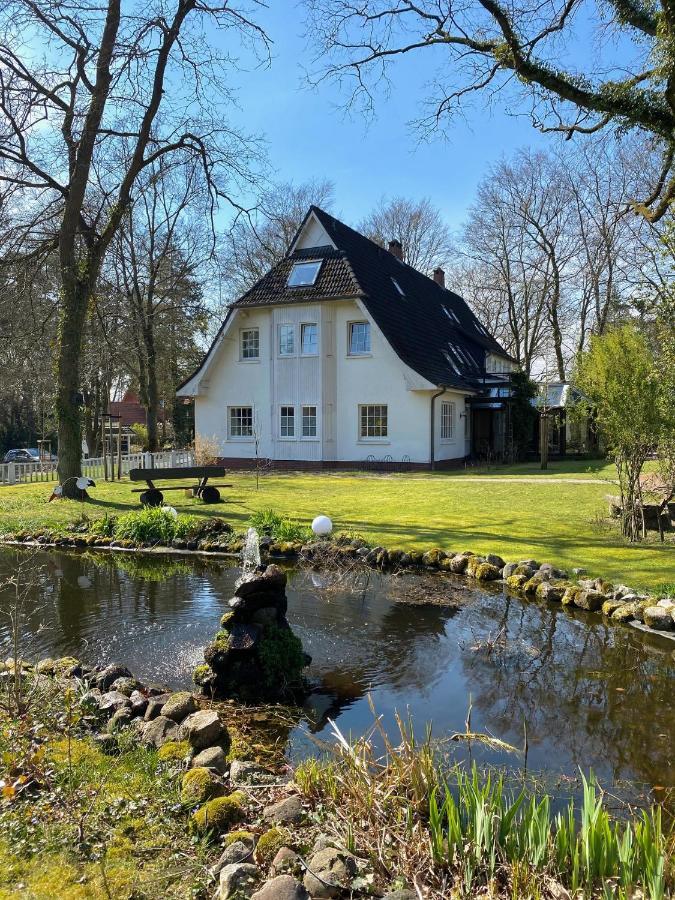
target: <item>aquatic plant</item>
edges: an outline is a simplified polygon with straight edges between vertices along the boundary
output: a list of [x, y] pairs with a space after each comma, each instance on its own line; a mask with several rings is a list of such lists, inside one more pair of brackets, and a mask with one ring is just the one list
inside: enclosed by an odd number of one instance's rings
[[[524, 789], [512, 791], [502, 777], [480, 772], [474, 764], [468, 773], [458, 766], [443, 766], [428, 730], [424, 741], [417, 742], [410, 724], [397, 717], [401, 741], [391, 742], [378, 718], [365, 738], [350, 743], [332, 722], [336, 742], [332, 759], [325, 761], [310, 760], [300, 765], [295, 778], [305, 793], [323, 802], [326, 814], [345, 824], [341, 840], [372, 848], [372, 835], [379, 835], [371, 856], [374, 865], [402, 873], [409, 882], [427, 887], [430, 896], [472, 897], [507, 880], [517, 896], [543, 895], [546, 880], [554, 879], [566, 886], [574, 896], [628, 898], [640, 889], [648, 900], [664, 900], [672, 875], [667, 869], [669, 839], [663, 832], [660, 807], [643, 810], [638, 818], [612, 819], [594, 775], [582, 776], [583, 796], [580, 805], [570, 802], [566, 810], [553, 816], [551, 796]], [[385, 752], [377, 756], [372, 738], [375, 732]]]

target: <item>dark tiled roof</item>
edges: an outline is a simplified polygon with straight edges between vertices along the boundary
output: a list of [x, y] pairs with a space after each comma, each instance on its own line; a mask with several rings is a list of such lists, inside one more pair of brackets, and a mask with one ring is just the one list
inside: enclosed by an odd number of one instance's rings
[[[307, 217], [314, 213], [337, 248], [331, 246], [305, 249], [290, 253], [236, 303], [235, 307], [278, 304], [350, 297], [359, 297], [401, 360], [433, 384], [470, 388], [475, 387], [475, 380], [484, 370], [485, 350], [509, 357], [496, 340], [490, 336], [461, 297], [394, 257], [391, 253], [317, 207], [311, 207]], [[295, 260], [319, 258], [323, 261], [317, 280], [311, 287], [291, 288], [287, 286], [288, 275]]]

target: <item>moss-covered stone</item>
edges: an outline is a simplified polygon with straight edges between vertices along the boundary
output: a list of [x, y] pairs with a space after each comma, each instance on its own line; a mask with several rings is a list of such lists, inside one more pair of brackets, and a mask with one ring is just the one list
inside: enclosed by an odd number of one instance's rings
[[561, 601], [563, 605], [576, 606], [577, 599], [584, 590], [578, 586], [571, 585], [566, 588]]
[[285, 828], [279, 827], [273, 827], [261, 835], [256, 846], [255, 855], [256, 862], [264, 868], [268, 868], [278, 851], [284, 846], [288, 845], [291, 838], [290, 834]]
[[223, 837], [223, 847], [226, 848], [237, 841], [241, 841], [245, 843], [254, 843], [254, 837], [252, 833], [244, 830], [233, 830]]
[[446, 555], [442, 549], [438, 548], [433, 548], [423, 554], [422, 561], [423, 564], [428, 567], [437, 567]]
[[220, 625], [221, 629], [227, 630], [234, 622], [235, 617], [235, 613], [232, 609], [223, 614], [220, 620]]
[[186, 759], [190, 752], [191, 748], [187, 741], [168, 741], [157, 752], [158, 759], [165, 762], [172, 761], [180, 762]]
[[209, 832], [220, 835], [243, 818], [246, 796], [241, 792], [235, 792], [229, 795], [212, 799], [203, 804], [193, 815], [192, 820], [197, 831], [203, 834]]
[[508, 588], [519, 593], [528, 579], [527, 575], [523, 574], [514, 574], [506, 578], [506, 584]]
[[302, 671], [308, 661], [302, 649], [302, 642], [293, 632], [290, 628], [272, 626], [266, 629], [257, 647], [257, 653], [267, 689], [275, 691], [300, 684], [302, 676]]
[[189, 770], [183, 775], [181, 783], [181, 797], [184, 803], [201, 803], [223, 794], [223, 786], [206, 767], [196, 767]]
[[611, 619], [618, 622], [625, 623], [629, 622], [636, 618], [635, 613], [638, 604], [629, 602], [621, 605], [611, 613]]
[[193, 681], [197, 686], [204, 687], [210, 682], [213, 676], [212, 670], [208, 664], [203, 664], [196, 667], [193, 671]]
[[625, 604], [623, 600], [615, 599], [609, 599], [604, 602], [601, 609], [603, 614], [609, 617], [618, 609]]
[[475, 577], [480, 581], [492, 581], [500, 579], [500, 569], [494, 565], [486, 562], [478, 565], [475, 571]]
[[531, 597], [535, 596], [538, 588], [543, 580], [540, 576], [535, 575], [525, 581], [522, 587], [522, 591], [526, 596]]

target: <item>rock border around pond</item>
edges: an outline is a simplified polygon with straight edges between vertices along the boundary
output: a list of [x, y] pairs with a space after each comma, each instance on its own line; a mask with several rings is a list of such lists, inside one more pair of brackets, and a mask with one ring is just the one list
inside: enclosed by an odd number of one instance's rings
[[[552, 602], [602, 615], [611, 623], [631, 625], [644, 633], [675, 640], [675, 598], [653, 596], [635, 591], [625, 585], [614, 585], [601, 578], [585, 578], [585, 569], [572, 569], [575, 580], [569, 578], [568, 573], [549, 563], [540, 563], [532, 559], [507, 562], [496, 554], [479, 555], [472, 551], [448, 551], [434, 547], [426, 551], [408, 551], [398, 548], [372, 547], [363, 540], [339, 538], [305, 543], [294, 541], [276, 541], [269, 537], [262, 537], [260, 543], [261, 554], [266, 561], [303, 562], [317, 568], [363, 566], [386, 572], [433, 571], [467, 577], [479, 582], [505, 586], [506, 590], [522, 598]], [[222, 521], [222, 535], [227, 541], [214, 541], [211, 536], [206, 539], [192, 542], [174, 541], [171, 546], [141, 545], [128, 541], [118, 541], [81, 532], [53, 537], [47, 528], [33, 533], [25, 532], [0, 537], [0, 543], [11, 546], [133, 552], [157, 555], [170, 554], [239, 558], [244, 538], [233, 533], [231, 527]]]
[[[158, 760], [175, 773], [187, 827], [206, 839], [214, 849], [209, 872], [217, 900], [237, 900], [246, 896], [255, 900], [303, 900], [370, 895], [375, 876], [370, 861], [351, 852], [321, 831], [321, 816], [292, 780], [288, 766], [263, 766], [253, 759], [234, 758], [234, 743], [218, 708], [188, 691], [168, 691], [159, 686], [142, 684], [122, 663], [90, 667], [71, 657], [43, 659], [35, 665], [24, 661], [1, 663], [5, 678], [19, 667], [21, 674], [52, 679], [66, 690], [73, 683], [79, 686], [80, 725], [88, 731], [99, 750], [109, 756], [124, 752], [119, 743], [124, 732], [132, 737], [132, 742], [157, 752]], [[377, 894], [388, 896], [385, 884]]]

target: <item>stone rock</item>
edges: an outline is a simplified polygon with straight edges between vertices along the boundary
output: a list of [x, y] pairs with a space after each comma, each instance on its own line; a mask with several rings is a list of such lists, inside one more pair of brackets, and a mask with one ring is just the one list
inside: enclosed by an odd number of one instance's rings
[[109, 720], [107, 726], [108, 732], [112, 733], [120, 730], [130, 724], [133, 717], [133, 713], [131, 707], [125, 706], [118, 709]]
[[675, 600], [668, 598], [663, 598], [658, 601], [657, 606], [662, 608], [671, 610], [675, 609]]
[[467, 568], [470, 557], [468, 555], [460, 554], [451, 559], [450, 564], [450, 569], [454, 574], [463, 574]]
[[79, 705], [84, 708], [97, 709], [99, 705], [102, 695], [101, 690], [94, 688], [85, 692], [80, 698]]
[[187, 740], [194, 749], [201, 750], [219, 743], [226, 733], [215, 710], [200, 710], [188, 716], [180, 726], [180, 740]]
[[250, 895], [251, 889], [257, 880], [259, 872], [258, 867], [249, 863], [240, 863], [225, 866], [220, 872], [219, 886], [217, 900], [228, 900], [232, 897], [237, 896], [245, 897]]
[[111, 690], [115, 690], [130, 697], [133, 692], [141, 690], [143, 686], [138, 680], [132, 677], [125, 676], [116, 679], [111, 686]]
[[671, 631], [675, 630], [675, 623], [671, 611], [658, 606], [649, 607], [644, 610], [644, 624], [653, 629], [661, 631]]
[[270, 605], [270, 607], [263, 607], [253, 612], [251, 618], [252, 623], [264, 627], [262, 628], [275, 624], [278, 619], [278, 609]]
[[329, 847], [313, 854], [308, 863], [308, 869], [303, 879], [305, 888], [309, 891], [311, 897], [317, 899], [338, 897], [350, 884], [358, 872], [358, 865], [355, 857], [347, 852], [336, 848]]
[[127, 667], [120, 664], [111, 664], [106, 667], [96, 675], [96, 686], [103, 692], [108, 691], [112, 685], [118, 678], [127, 677], [132, 677], [132, 674]]
[[184, 803], [198, 804], [225, 794], [223, 781], [209, 769], [202, 767], [193, 767], [183, 774], [181, 782], [181, 797]]
[[309, 900], [309, 895], [305, 887], [291, 876], [286, 874], [282, 874], [265, 883], [262, 888], [252, 895], [251, 900]]
[[267, 807], [263, 811], [263, 817], [265, 821], [280, 825], [296, 825], [301, 823], [305, 818], [305, 812], [300, 797], [296, 795], [292, 795]]
[[99, 702], [99, 710], [104, 714], [110, 716], [119, 709], [130, 705], [130, 700], [123, 694], [116, 691], [111, 691], [101, 695]]
[[198, 707], [196, 702], [191, 693], [184, 691], [171, 694], [164, 705], [161, 711], [162, 715], [179, 723], [189, 715], [197, 711]]
[[437, 567], [444, 558], [445, 560], [446, 554], [440, 548], [435, 548], [428, 551], [423, 554], [422, 561], [423, 565], [427, 567]]
[[503, 566], [502, 572], [502, 578], [506, 579], [512, 575], [517, 567], [517, 563], [508, 563]]
[[535, 560], [531, 559], [524, 560], [520, 560], [518, 564], [520, 566], [526, 566], [536, 571], [540, 568], [540, 563]]
[[235, 841], [226, 848], [219, 859], [210, 869], [211, 874], [215, 877], [227, 866], [239, 864], [248, 861], [252, 855], [253, 851], [253, 847], [252, 843], [247, 843], [241, 840]]
[[158, 748], [167, 742], [178, 738], [178, 726], [173, 720], [161, 715], [144, 724], [141, 733], [141, 740], [145, 743]]
[[235, 650], [250, 650], [258, 643], [261, 634], [261, 630], [256, 624], [246, 624], [238, 623], [231, 628], [228, 649]]
[[279, 782], [279, 778], [271, 771], [255, 763], [246, 761], [232, 760], [230, 767], [230, 781], [233, 786], [239, 786], [253, 784], [275, 784]]
[[56, 666], [55, 662], [52, 658], [48, 657], [39, 661], [36, 666], [36, 672], [39, 674], [43, 674], [50, 675], [54, 674]]
[[537, 587], [536, 594], [540, 599], [551, 602], [561, 602], [566, 588], [562, 585], [556, 584], [549, 581], [544, 581]]
[[487, 563], [496, 567], [499, 569], [503, 569], [505, 565], [505, 561], [499, 555], [493, 554], [487, 554], [486, 559]]
[[131, 709], [134, 716], [143, 716], [148, 706], [148, 698], [138, 691], [134, 691], [130, 696]]
[[632, 589], [625, 585], [621, 584], [614, 587], [614, 599], [624, 599], [633, 593]]
[[585, 590], [595, 590], [596, 584], [596, 580], [589, 578], [582, 578], [578, 580], [578, 586]]
[[302, 874], [302, 863], [300, 857], [294, 850], [289, 847], [282, 847], [277, 852], [270, 866], [270, 875], [275, 876], [282, 874]]
[[625, 604], [626, 601], [619, 599], [608, 599], [603, 603], [601, 608], [602, 612], [605, 616], [611, 617], [615, 611]]
[[278, 566], [273, 564], [266, 567], [263, 573], [255, 574], [239, 583], [235, 591], [235, 596], [246, 598], [255, 594], [267, 592], [271, 592], [275, 593], [284, 591], [287, 581], [286, 573]]
[[494, 581], [499, 579], [501, 572], [500, 567], [497, 566], [488, 562], [480, 563], [475, 569], [474, 572], [475, 577], [480, 581]]
[[158, 717], [162, 712], [165, 700], [155, 697], [151, 697], [148, 701], [143, 718], [147, 721], [150, 721]]
[[575, 597], [575, 605], [582, 609], [590, 611], [599, 611], [606, 599], [605, 595], [595, 590], [583, 590]]
[[212, 769], [221, 774], [226, 774], [228, 767], [226, 755], [221, 746], [213, 746], [205, 749], [198, 753], [192, 760], [191, 765], [194, 767], [202, 767]]

